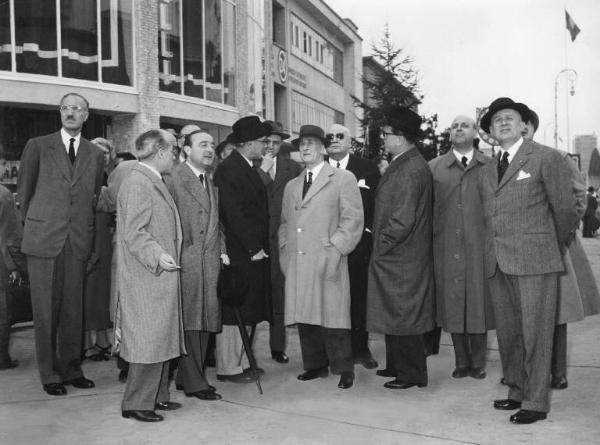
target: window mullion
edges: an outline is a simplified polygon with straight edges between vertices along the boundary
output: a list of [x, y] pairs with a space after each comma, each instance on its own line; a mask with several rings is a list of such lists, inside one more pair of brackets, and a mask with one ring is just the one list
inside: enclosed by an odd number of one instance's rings
[[59, 78], [63, 77], [62, 76], [62, 44], [61, 23], [60, 4], [61, 0], [56, 0], [56, 13], [57, 35], [57, 73]]

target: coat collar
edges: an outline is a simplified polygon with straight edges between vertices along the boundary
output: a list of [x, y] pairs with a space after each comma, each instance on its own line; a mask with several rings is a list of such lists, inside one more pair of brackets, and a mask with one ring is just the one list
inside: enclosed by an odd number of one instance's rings
[[[462, 167], [462, 166], [456, 157], [452, 149], [450, 149], [446, 154], [442, 155], [443, 162], [446, 167], [449, 168], [454, 164], [458, 165]], [[471, 161], [467, 166], [465, 170], [469, 170], [475, 166], [475, 163], [483, 164], [487, 163], [483, 153], [482, 153], [475, 149], [473, 151], [473, 156]]]
[[134, 171], [138, 171], [152, 182], [154, 186], [162, 195], [167, 202], [178, 216], [178, 212], [176, 206], [173, 200], [171, 195], [162, 179], [157, 177], [156, 175], [147, 168], [143, 166], [138, 163], [131, 169]]
[[[498, 185], [498, 190], [502, 188], [528, 161], [529, 157], [533, 150], [533, 141], [523, 141], [522, 145], [520, 146], [511, 162], [510, 163], [502, 179]], [[496, 161], [495, 165], [497, 165], [498, 159], [500, 153], [495, 158]]]
[[311, 186], [308, 190], [303, 200], [302, 197], [302, 190], [304, 182], [304, 178], [306, 177], [306, 169], [304, 169], [302, 175], [299, 176], [299, 195], [298, 195], [302, 203], [308, 202], [314, 196], [328, 183], [330, 182], [331, 178], [335, 173], [336, 169], [330, 166], [329, 163], [325, 162], [321, 170]]
[[185, 187], [194, 199], [203, 207], [208, 211], [210, 210], [210, 199], [213, 198], [209, 196], [210, 192], [210, 182], [209, 175], [205, 173], [205, 180], [206, 188], [201, 184], [200, 180], [186, 163], [182, 163], [176, 167], [175, 172], [181, 179]]

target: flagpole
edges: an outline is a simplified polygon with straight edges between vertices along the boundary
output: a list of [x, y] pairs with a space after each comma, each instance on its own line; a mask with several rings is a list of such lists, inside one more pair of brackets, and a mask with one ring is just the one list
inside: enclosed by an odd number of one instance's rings
[[[567, 153], [571, 153], [570, 146], [570, 137], [569, 114], [569, 92], [568, 83], [569, 73], [567, 73], [565, 84], [565, 99], [566, 121], [567, 150]], [[565, 64], [565, 69], [569, 70], [568, 59], [568, 37], [569, 33], [564, 33], [564, 42]], [[565, 6], [565, 14], [566, 12], [566, 4]]]

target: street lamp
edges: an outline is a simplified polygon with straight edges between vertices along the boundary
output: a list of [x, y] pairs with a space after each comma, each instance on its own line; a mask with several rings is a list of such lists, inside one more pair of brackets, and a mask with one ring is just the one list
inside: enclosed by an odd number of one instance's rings
[[[564, 73], [567, 75], [567, 79], [571, 82], [570, 95], [572, 96], [575, 94], [574, 83], [577, 78], [577, 73], [574, 69], [566, 68], [558, 72], [555, 78], [554, 89], [554, 143], [556, 150], [558, 147], [558, 125], [557, 108], [558, 92], [557, 88], [560, 75]], [[567, 128], [567, 152], [569, 148], [569, 137], [568, 100], [568, 96], [566, 100], [566, 104]]]

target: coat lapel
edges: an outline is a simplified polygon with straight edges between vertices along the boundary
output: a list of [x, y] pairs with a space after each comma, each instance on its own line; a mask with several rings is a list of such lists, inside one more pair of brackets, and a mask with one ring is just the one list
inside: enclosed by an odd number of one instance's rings
[[[193, 198], [204, 208], [208, 211], [210, 210], [210, 205], [208, 192], [202, 185], [199, 178], [197, 178], [188, 165], [183, 164], [178, 168], [183, 184]], [[205, 175], [205, 183], [208, 184], [209, 180], [208, 175]]]
[[62, 140], [60, 131], [54, 134], [49, 151], [53, 160], [56, 164], [58, 169], [67, 181], [71, 182], [73, 174], [73, 168], [68, 157]]
[[284, 163], [278, 155], [277, 158], [276, 174], [273, 183], [272, 191], [276, 192], [279, 188], [284, 186], [287, 182], [286, 180], [289, 176], [290, 167], [288, 163]]
[[206, 182], [208, 195], [210, 200], [209, 207], [209, 218], [208, 227], [205, 239], [205, 246], [207, 240], [211, 239], [214, 233], [218, 231], [219, 216], [218, 213], [218, 196], [217, 189], [214, 185], [210, 177]]
[[[326, 161], [321, 170], [311, 186], [308, 190], [303, 200], [302, 201], [303, 203], [307, 202], [325, 186], [329, 181], [330, 183], [330, 178], [335, 172], [334, 168], [330, 166]], [[304, 180], [305, 175], [302, 179]]]
[[528, 141], [524, 141], [517, 151], [514, 157], [510, 163], [503, 177], [498, 185], [498, 190], [499, 190], [525, 165], [529, 159], [529, 155], [531, 151], [531, 146]]
[[376, 192], [376, 195], [385, 183], [403, 163], [414, 155], [417, 149], [413, 148], [403, 153], [391, 162], [384, 174], [379, 182]]
[[85, 139], [81, 137], [74, 166], [74, 170], [73, 179], [72, 183], [75, 184], [88, 169], [88, 165], [92, 157], [93, 151], [98, 149]]

